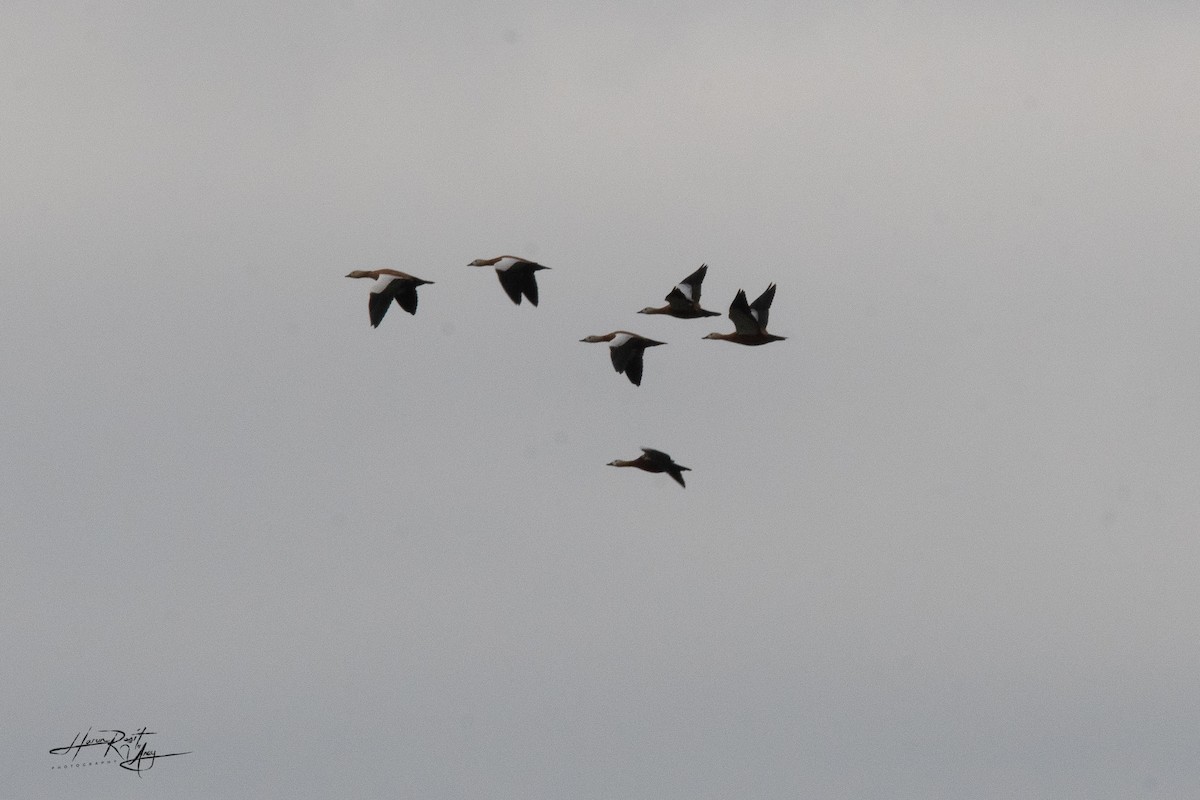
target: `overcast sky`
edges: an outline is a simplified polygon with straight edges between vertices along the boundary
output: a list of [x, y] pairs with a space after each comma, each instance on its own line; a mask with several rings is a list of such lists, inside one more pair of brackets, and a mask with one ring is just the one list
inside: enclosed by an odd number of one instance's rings
[[[1192, 800], [1200, 793], [1200, 66], [1200, 13], [1193, 3], [876, 3], [220, 2], [6, 2], [0, 12], [0, 642], [0, 797], [685, 799]], [[732, 323], [637, 315], [705, 261], [704, 305], [724, 312], [735, 293], [779, 284], [770, 329], [788, 340], [755, 349], [701, 338]], [[148, 727], [158, 753], [188, 751], [138, 776], [110, 764], [59, 769], [77, 732]], [[367, 285], [345, 273], [384, 266], [427, 278], [415, 317], [394, 306], [377, 330], [367, 324]], [[540, 307], [511, 304], [492, 272], [466, 264], [509, 252], [542, 262]], [[613, 372], [604, 346], [577, 340], [621, 328], [669, 342], [648, 352], [640, 388]], [[658, 447], [689, 468], [685, 490], [665, 476], [604, 465]]]

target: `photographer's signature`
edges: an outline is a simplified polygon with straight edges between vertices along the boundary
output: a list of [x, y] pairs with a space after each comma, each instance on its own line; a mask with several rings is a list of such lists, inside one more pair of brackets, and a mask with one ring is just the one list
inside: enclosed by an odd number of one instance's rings
[[153, 767], [157, 759], [188, 754], [191, 752], [160, 753], [148, 747], [146, 737], [158, 735], [143, 727], [131, 733], [119, 730], [100, 730], [95, 732], [90, 728], [84, 733], [77, 733], [69, 745], [54, 748], [49, 751], [51, 755], [70, 755], [71, 764], [61, 765], [55, 768], [77, 765], [76, 761], [86, 748], [103, 748], [98, 751], [89, 751], [89, 755], [98, 759], [94, 763], [117, 763], [121, 768], [137, 773], [140, 778], [141, 773]]

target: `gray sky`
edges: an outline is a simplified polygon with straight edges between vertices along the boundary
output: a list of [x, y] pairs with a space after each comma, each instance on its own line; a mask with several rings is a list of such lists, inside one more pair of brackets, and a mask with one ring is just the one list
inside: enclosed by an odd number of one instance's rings
[[[844, 3], [354, 3], [6, 3], [0, 26], [0, 421], [2, 797], [552, 798], [1185, 799], [1200, 792], [1200, 414], [1200, 227], [1200, 14], [1187, 2], [1014, 4]], [[779, 284], [770, 327], [789, 340], [755, 349], [700, 338], [731, 323], [637, 316], [704, 261], [706, 306], [724, 311], [735, 292]], [[137, 777], [112, 765], [53, 770], [77, 730], [149, 726], [159, 752], [192, 751]], [[414, 317], [393, 308], [377, 330], [367, 325], [367, 286], [345, 273], [393, 266], [430, 280]], [[504, 252], [542, 261], [540, 308], [513, 307], [491, 272], [464, 266]], [[640, 389], [614, 373], [603, 348], [577, 339], [623, 327], [670, 343], [648, 352]], [[604, 465], [656, 446], [692, 468], [684, 491], [667, 478]]]

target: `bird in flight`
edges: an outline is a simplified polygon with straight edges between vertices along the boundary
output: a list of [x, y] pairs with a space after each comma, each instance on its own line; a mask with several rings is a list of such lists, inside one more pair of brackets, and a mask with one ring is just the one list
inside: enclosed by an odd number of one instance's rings
[[661, 451], [648, 448], [641, 448], [643, 454], [634, 460], [616, 460], [609, 462], [608, 466], [625, 467], [632, 467], [653, 473], [660, 473], [665, 472], [681, 485], [686, 488], [685, 482], [681, 471], [690, 471], [690, 468], [676, 464], [670, 456]]
[[403, 309], [411, 314], [415, 314], [418, 303], [417, 286], [434, 283], [393, 269], [381, 269], [368, 271], [358, 270], [350, 272], [346, 277], [351, 278], [367, 278], [375, 281], [370, 293], [368, 306], [370, 322], [373, 327], [378, 327], [393, 300]]
[[660, 307], [647, 307], [638, 312], [644, 314], [663, 314], [685, 319], [690, 319], [711, 316], [720, 316], [720, 312], [705, 310], [700, 305], [701, 285], [706, 274], [708, 264], [703, 264], [696, 271], [684, 279], [666, 295], [667, 306]]
[[752, 303], [748, 303], [744, 290], [739, 290], [730, 306], [728, 315], [735, 326], [735, 331], [731, 333], [711, 333], [702, 338], [729, 341], [744, 345], [757, 346], [787, 338], [768, 333], [766, 329], [770, 308], [777, 286], [773, 283]]
[[488, 259], [478, 259], [472, 262], [468, 266], [482, 267], [493, 266], [504, 290], [515, 304], [519, 305], [523, 295], [534, 306], [538, 306], [538, 288], [535, 277], [536, 271], [549, 268], [531, 261], [510, 255], [506, 255]]
[[617, 373], [624, 373], [635, 386], [640, 385], [643, 371], [643, 355], [646, 348], [666, 343], [647, 338], [627, 331], [615, 331], [607, 334], [588, 336], [579, 341], [589, 343], [610, 342], [609, 346], [612, 363]]

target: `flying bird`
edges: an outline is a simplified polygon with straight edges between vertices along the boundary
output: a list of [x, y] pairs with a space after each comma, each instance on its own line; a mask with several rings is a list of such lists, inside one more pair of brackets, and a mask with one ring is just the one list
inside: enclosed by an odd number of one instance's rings
[[369, 296], [369, 314], [371, 326], [377, 327], [386, 313], [393, 298], [402, 309], [414, 315], [418, 304], [417, 286], [434, 283], [395, 270], [385, 269], [368, 271], [357, 270], [347, 274], [347, 278], [368, 278], [375, 281]]
[[640, 386], [643, 369], [643, 354], [646, 348], [666, 343], [647, 338], [627, 331], [615, 331], [607, 334], [588, 336], [579, 341], [591, 343], [609, 342], [611, 360], [617, 373], [624, 373], [635, 386]]
[[711, 316], [720, 316], [720, 312], [705, 310], [700, 305], [701, 285], [707, 270], [707, 264], [702, 264], [700, 268], [679, 283], [665, 298], [668, 304], [660, 308], [648, 307], [638, 312], [644, 314], [663, 314], [684, 319], [690, 319]]
[[515, 256], [506, 255], [488, 259], [477, 259], [468, 265], [477, 267], [494, 266], [502, 287], [515, 304], [519, 305], [523, 294], [535, 308], [538, 304], [538, 289], [535, 277], [536, 271], [550, 268]]
[[776, 286], [773, 282], [752, 304], [748, 304], [745, 292], [739, 289], [729, 309], [728, 315], [735, 325], [735, 331], [731, 333], [711, 333], [702, 338], [723, 340], [745, 345], [755, 346], [786, 339], [786, 337], [773, 335], [766, 331], [770, 306], [774, 297]]
[[634, 467], [652, 473], [659, 473], [666, 472], [677, 482], [682, 486], [686, 487], [681, 471], [690, 471], [690, 468], [676, 464], [669, 455], [661, 451], [648, 448], [641, 448], [643, 455], [633, 460], [616, 460], [609, 462], [608, 466], [625, 467]]

